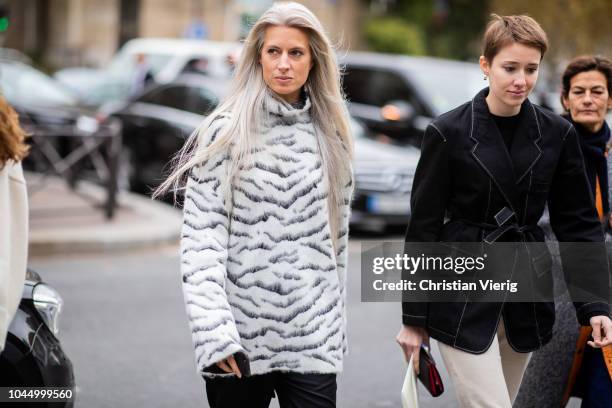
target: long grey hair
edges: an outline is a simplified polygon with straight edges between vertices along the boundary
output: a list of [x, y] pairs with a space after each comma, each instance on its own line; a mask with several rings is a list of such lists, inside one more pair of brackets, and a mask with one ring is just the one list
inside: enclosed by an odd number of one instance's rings
[[[265, 120], [267, 112], [263, 109], [267, 87], [263, 79], [262, 69], [259, 62], [266, 30], [269, 26], [286, 26], [304, 30], [308, 35], [313, 64], [304, 87], [311, 100], [311, 115], [318, 139], [329, 188], [328, 200], [331, 231], [334, 244], [339, 233], [340, 221], [339, 207], [343, 204], [342, 190], [351, 177], [351, 164], [353, 153], [353, 143], [351, 135], [349, 117], [340, 83], [340, 72], [335, 52], [320, 22], [314, 14], [303, 5], [292, 2], [275, 3], [256, 22], [245, 41], [243, 50], [237, 66], [232, 88], [227, 99], [212, 112], [189, 138], [174, 160], [171, 175], [154, 191], [153, 198], [172, 190], [175, 194], [184, 187], [188, 173], [193, 167], [222, 152], [231, 152], [231, 159], [225, 184], [226, 204], [230, 202], [232, 182], [247, 159], [254, 139]], [[207, 144], [206, 131], [214, 118], [220, 115], [226, 116], [229, 120], [212, 143]]]

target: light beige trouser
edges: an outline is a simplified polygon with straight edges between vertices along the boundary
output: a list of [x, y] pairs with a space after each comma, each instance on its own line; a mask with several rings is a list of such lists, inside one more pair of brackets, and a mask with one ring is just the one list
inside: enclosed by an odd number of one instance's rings
[[467, 408], [512, 408], [512, 403], [516, 397], [525, 371], [532, 353], [519, 353], [513, 350], [507, 341], [503, 321], [500, 321], [497, 333], [489, 349], [484, 354], [474, 354], [451, 347], [440, 342], [438, 343], [441, 354], [454, 386], [460, 406]]

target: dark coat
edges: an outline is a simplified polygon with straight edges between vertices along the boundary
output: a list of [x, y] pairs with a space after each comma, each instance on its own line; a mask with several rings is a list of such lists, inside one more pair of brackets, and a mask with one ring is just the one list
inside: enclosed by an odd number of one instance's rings
[[[485, 99], [489, 89], [484, 89], [471, 101], [439, 117], [430, 124], [424, 136], [421, 155], [414, 180], [411, 203], [411, 218], [406, 235], [406, 242], [436, 242], [529, 241], [544, 242], [544, 233], [537, 225], [548, 202], [551, 226], [558, 240], [562, 242], [603, 242], [603, 234], [587, 179], [576, 131], [568, 122], [526, 100], [521, 107], [520, 121], [509, 153], [489, 111]], [[519, 302], [493, 303], [465, 302], [444, 303], [436, 302], [403, 302], [403, 325], [425, 327], [431, 337], [451, 346], [473, 353], [483, 353], [488, 349], [495, 335], [499, 319], [503, 317], [509, 344], [518, 352], [529, 352], [541, 347], [551, 339], [554, 320], [554, 304], [550, 302]], [[578, 267], [569, 263], [565, 271], [567, 278], [604, 290], [591, 302], [575, 302], [578, 321], [587, 326], [591, 316], [609, 313], [606, 255], [605, 250], [598, 252], [588, 267]], [[494, 216], [506, 207], [515, 214], [500, 229]], [[552, 289], [552, 276], [548, 273], [545, 278]]]

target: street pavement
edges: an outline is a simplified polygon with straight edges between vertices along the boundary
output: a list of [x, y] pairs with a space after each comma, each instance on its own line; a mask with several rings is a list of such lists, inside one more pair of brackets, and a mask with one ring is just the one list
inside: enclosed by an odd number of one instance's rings
[[[38, 256], [31, 259], [30, 265], [64, 297], [64, 310], [61, 316], [59, 337], [66, 352], [73, 362], [77, 386], [77, 407], [97, 408], [138, 407], [206, 407], [204, 382], [196, 373], [190, 334], [184, 309], [179, 274], [178, 246], [167, 246], [162, 248], [126, 252], [73, 255]], [[396, 303], [362, 303], [360, 299], [360, 240], [352, 239], [349, 246], [348, 314], [349, 320], [349, 354], [345, 359], [344, 371], [338, 378], [338, 408], [367, 408], [400, 407], [400, 391], [406, 368], [401, 351], [394, 340], [400, 325], [400, 305]], [[446, 390], [440, 398], [432, 399], [420, 385], [421, 408], [456, 407], [454, 393], [434, 343], [434, 357], [440, 366]], [[275, 399], [271, 407], [278, 406]]]
[[102, 205], [106, 198], [106, 191], [100, 187], [85, 181], [79, 182], [76, 189], [70, 189], [64, 180], [56, 177], [41, 176], [37, 173], [25, 173], [28, 185], [30, 214], [29, 251], [30, 255], [69, 254], [80, 253], [130, 251], [141, 248], [148, 248], [178, 242], [182, 218], [181, 211], [170, 206], [143, 196], [123, 191], [117, 196], [118, 202], [113, 219], [106, 219]]

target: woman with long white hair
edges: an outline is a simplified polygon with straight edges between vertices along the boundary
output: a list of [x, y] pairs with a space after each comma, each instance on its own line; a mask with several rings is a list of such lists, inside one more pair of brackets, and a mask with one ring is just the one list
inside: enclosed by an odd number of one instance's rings
[[246, 39], [229, 97], [206, 119], [180, 152], [173, 172], [155, 193], [160, 194], [172, 189], [176, 192], [186, 182], [181, 267], [185, 302], [195, 347], [198, 371], [205, 377], [210, 407], [267, 407], [276, 391], [281, 406], [334, 407], [336, 398], [336, 374], [341, 371], [346, 342], [345, 288], [349, 213], [353, 182], [351, 165], [352, 149], [349, 119], [340, 85], [340, 76], [335, 54], [320, 22], [306, 7], [296, 3], [276, 3], [257, 20]]

